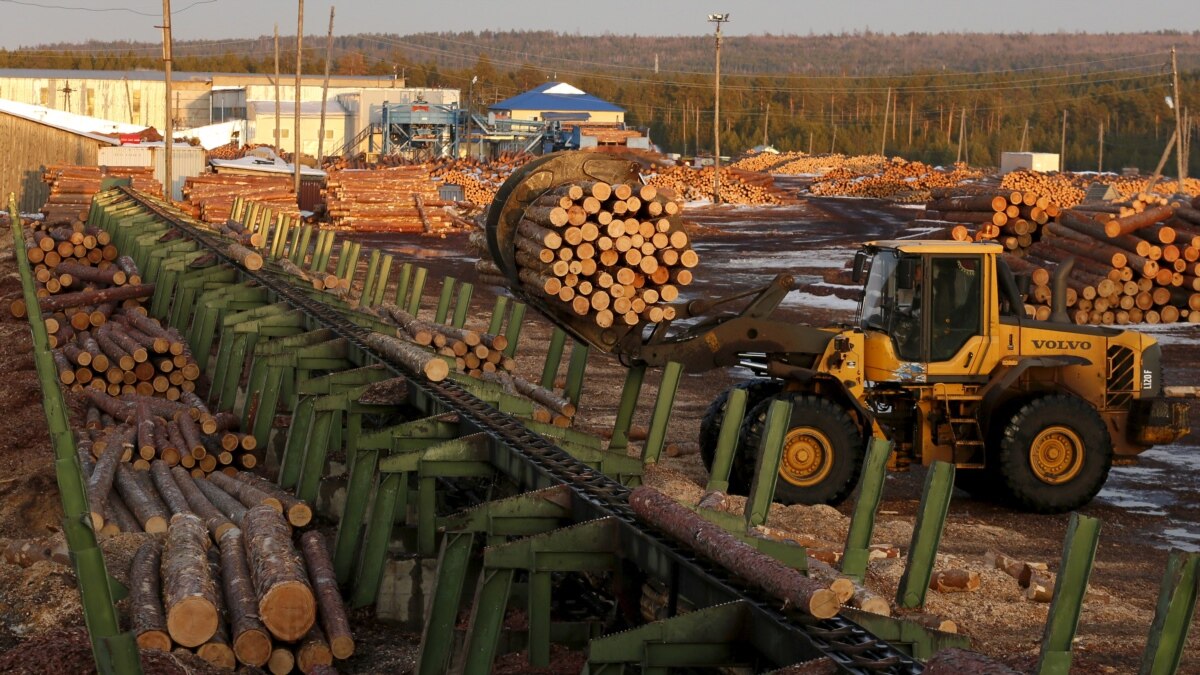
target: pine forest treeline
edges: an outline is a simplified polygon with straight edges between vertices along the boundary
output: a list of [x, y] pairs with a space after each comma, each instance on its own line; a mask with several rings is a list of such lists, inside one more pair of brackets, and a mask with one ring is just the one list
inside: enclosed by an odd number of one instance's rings
[[[1102, 126], [1104, 170], [1135, 166], [1149, 172], [1157, 162], [1176, 122], [1164, 98], [1170, 94], [1169, 49], [1177, 47], [1183, 100], [1193, 137], [1200, 136], [1200, 32], [1165, 32], [1128, 34], [905, 34], [858, 33], [839, 35], [726, 37], [722, 49], [722, 150], [734, 154], [766, 141], [780, 149], [861, 154], [880, 152], [942, 165], [961, 158], [977, 166], [998, 165], [1001, 151], [1021, 149], [1058, 153], [1063, 141], [1063, 118], [1066, 113], [1065, 166], [1076, 171], [1098, 169]], [[626, 108], [628, 124], [649, 128], [653, 140], [667, 152], [704, 153], [712, 150], [712, 37], [590, 36], [528, 31], [399, 35], [363, 34], [335, 38], [335, 74], [403, 77], [409, 86], [461, 88], [477, 110], [549, 80], [562, 80]], [[89, 42], [0, 51], [0, 68], [157, 69], [159, 47], [153, 44]], [[176, 67], [180, 71], [270, 73], [274, 66], [271, 37], [176, 44]], [[323, 71], [324, 37], [306, 36], [305, 73]], [[285, 48], [284, 72], [294, 72], [294, 56]], [[1200, 175], [1200, 153], [1193, 152], [1190, 173]]]

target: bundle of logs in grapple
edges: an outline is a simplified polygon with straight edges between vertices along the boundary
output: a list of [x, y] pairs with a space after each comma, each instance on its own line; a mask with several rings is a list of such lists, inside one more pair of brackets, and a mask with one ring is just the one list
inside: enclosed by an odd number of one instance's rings
[[[668, 304], [679, 296], [679, 288], [692, 283], [692, 270], [699, 260], [677, 219], [670, 218], [682, 208], [668, 192], [650, 185], [636, 186], [591, 182], [559, 187], [543, 194], [526, 210], [514, 236], [520, 283], [529, 292], [569, 306], [576, 315], [590, 317], [598, 326], [633, 325], [644, 322], [656, 323], [675, 318], [675, 309]], [[483, 260], [479, 270], [492, 279], [499, 273], [490, 260]], [[473, 234], [475, 247], [487, 250], [480, 231]]]
[[1051, 293], [1049, 285], [1055, 268], [1068, 258], [1076, 260], [1067, 280], [1066, 302], [1075, 323], [1099, 324], [1200, 322], [1200, 201], [1169, 201], [1161, 196], [1144, 194], [1125, 205], [1084, 204], [1063, 212], [1056, 221], [1043, 226], [1043, 238], [1027, 250], [1023, 259], [1008, 259], [1015, 271], [1030, 275], [1033, 282], [1027, 303], [1039, 318], [1048, 318]]
[[290, 175], [264, 176], [253, 176], [230, 174], [205, 174], [187, 178], [182, 193], [191, 215], [209, 223], [223, 222], [229, 219], [235, 198], [240, 197], [247, 200], [267, 204], [274, 213], [298, 217], [299, 213]]
[[42, 209], [46, 222], [72, 224], [86, 220], [93, 197], [99, 191], [104, 177], [125, 178], [130, 179], [132, 188], [158, 195], [162, 195], [162, 185], [153, 177], [153, 169], [149, 167], [104, 167], [63, 165], [50, 167], [43, 173], [43, 181], [49, 185], [49, 197]]
[[448, 229], [455, 221], [440, 207], [446, 204], [440, 200], [437, 185], [431, 180], [429, 170], [423, 165], [393, 167], [370, 171], [346, 170], [331, 173], [324, 191], [328, 212], [334, 226], [361, 232], [432, 232]]
[[[283, 675], [297, 669], [304, 673], [353, 655], [355, 644], [324, 537], [314, 530], [297, 535], [280, 511], [280, 499], [259, 489], [273, 485], [256, 477], [226, 478], [240, 494], [226, 492], [218, 485], [175, 471], [161, 479], [174, 504], [164, 506], [171, 517], [163, 538], [148, 539], [134, 554], [130, 567], [130, 623], [140, 648], [167, 651], [180, 648], [190, 650], [218, 667], [231, 670], [242, 665]], [[257, 492], [255, 497], [244, 496], [247, 491]]]
[[1018, 255], [1040, 238], [1040, 228], [1060, 214], [1060, 208], [1051, 198], [1032, 191], [1000, 191], [993, 188], [979, 194], [963, 194], [963, 189], [933, 189], [934, 199], [926, 206], [926, 218], [932, 222], [919, 224], [939, 225], [949, 228], [951, 238], [961, 241], [994, 240]]

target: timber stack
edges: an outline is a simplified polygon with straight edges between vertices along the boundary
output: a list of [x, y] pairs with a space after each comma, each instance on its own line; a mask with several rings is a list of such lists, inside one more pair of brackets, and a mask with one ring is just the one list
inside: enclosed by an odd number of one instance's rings
[[139, 648], [166, 651], [188, 649], [215, 666], [231, 670], [243, 666], [281, 675], [297, 669], [306, 674], [352, 656], [356, 647], [325, 539], [312, 530], [297, 536], [279, 511], [266, 504], [241, 509], [237, 525], [228, 522], [219, 535], [213, 533], [212, 522], [196, 512], [184, 511], [173, 513], [163, 539], [148, 539], [137, 549], [128, 572], [131, 590], [130, 621]]
[[831, 169], [814, 178], [810, 190], [813, 194], [829, 196], [848, 196], [882, 198], [903, 202], [921, 202], [929, 199], [933, 190], [955, 186], [981, 178], [984, 174], [978, 170], [971, 169], [964, 164], [956, 164], [949, 171], [916, 161], [908, 161], [897, 157], [865, 170], [848, 164]]
[[[541, 195], [525, 212], [514, 237], [520, 284], [530, 293], [554, 303], [565, 303], [576, 316], [588, 317], [600, 327], [669, 321], [675, 318], [675, 308], [668, 304], [678, 299], [680, 288], [690, 284], [699, 261], [687, 234], [673, 217], [683, 208], [673, 195], [652, 185], [636, 186], [590, 182], [560, 186]], [[482, 231], [472, 232], [472, 245], [481, 252], [481, 277], [488, 282], [499, 276], [499, 270], [485, 257], [486, 243]]]
[[472, 158], [454, 159], [447, 158], [435, 161], [431, 167], [431, 176], [444, 183], [458, 185], [464, 189], [464, 200], [476, 206], [485, 207], [491, 204], [500, 186], [516, 170], [535, 157], [527, 153], [515, 153], [507, 152], [488, 160], [480, 160]]
[[978, 241], [993, 240], [1003, 245], [1008, 252], [1020, 255], [1041, 237], [1041, 229], [1062, 211], [1054, 197], [1033, 191], [1006, 190], [1002, 188], [948, 188], [932, 190], [933, 200], [926, 205], [926, 219], [941, 222], [949, 227], [950, 238], [960, 241]]
[[234, 201], [238, 197], [268, 205], [274, 213], [299, 217], [291, 176], [282, 174], [275, 176], [253, 176], [233, 174], [206, 174], [187, 178], [182, 192], [187, 211], [193, 216], [207, 223], [222, 223], [230, 218]]
[[43, 181], [49, 185], [49, 198], [41, 210], [47, 223], [72, 225], [86, 221], [93, 197], [100, 191], [102, 182], [106, 177], [130, 179], [132, 188], [158, 195], [162, 195], [162, 185], [153, 177], [153, 169], [148, 167], [103, 167], [59, 165], [47, 168], [43, 175]]
[[440, 199], [437, 186], [431, 179], [429, 171], [425, 166], [414, 165], [387, 168], [373, 171], [347, 170], [330, 173], [324, 192], [328, 213], [334, 227], [361, 232], [394, 232], [427, 233], [449, 229], [454, 222], [441, 207], [445, 205]]
[[[725, 167], [721, 168], [721, 199], [724, 203], [737, 204], [781, 204], [787, 201], [786, 195], [774, 186], [774, 182], [770, 175]], [[666, 189], [681, 196], [685, 201], [712, 200], [715, 169], [711, 166], [695, 169], [684, 166], [669, 166], [658, 168], [648, 176], [647, 183], [650, 187]]]

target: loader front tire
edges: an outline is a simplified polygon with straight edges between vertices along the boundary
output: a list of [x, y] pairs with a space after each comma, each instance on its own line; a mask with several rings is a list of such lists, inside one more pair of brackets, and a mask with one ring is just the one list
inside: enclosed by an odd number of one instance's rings
[[[792, 398], [793, 407], [780, 458], [774, 500], [786, 504], [837, 504], [845, 500], [857, 485], [864, 457], [864, 438], [843, 406], [822, 396], [799, 395]], [[761, 439], [765, 431], [767, 412], [773, 399], [767, 399], [751, 409], [743, 423], [738, 453], [730, 481], [736, 491], [749, 491], [757, 465]]]

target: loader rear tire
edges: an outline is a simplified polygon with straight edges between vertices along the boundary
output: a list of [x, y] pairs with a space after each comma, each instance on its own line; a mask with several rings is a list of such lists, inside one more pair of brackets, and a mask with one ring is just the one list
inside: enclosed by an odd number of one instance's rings
[[1107, 478], [1112, 462], [1112, 443], [1104, 422], [1093, 407], [1080, 399], [1065, 395], [1051, 395], [1034, 399], [1021, 406], [1003, 429], [999, 450], [999, 469], [1010, 502], [1026, 510], [1042, 513], [1063, 513], [1088, 503], [1100, 490]]
[[[792, 398], [792, 414], [785, 440], [775, 492], [774, 500], [786, 504], [824, 504], [835, 505], [845, 500], [856, 486], [860, 474], [865, 452], [863, 436], [845, 409], [835, 402], [821, 396], [799, 395]], [[742, 425], [740, 443], [731, 478], [731, 489], [736, 492], [748, 493], [757, 466], [758, 452], [772, 398], [762, 401], [748, 413]]]
[[782, 390], [783, 382], [779, 380], [766, 378], [756, 378], [739, 383], [719, 394], [709, 405], [701, 421], [699, 439], [700, 454], [706, 470], [711, 470], [727, 404], [731, 392], [735, 389], [741, 389], [747, 392], [746, 411], [750, 411], [763, 400], [774, 396]]

